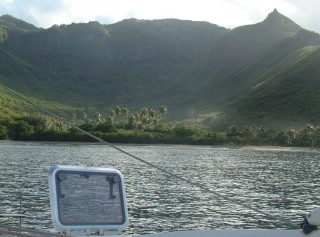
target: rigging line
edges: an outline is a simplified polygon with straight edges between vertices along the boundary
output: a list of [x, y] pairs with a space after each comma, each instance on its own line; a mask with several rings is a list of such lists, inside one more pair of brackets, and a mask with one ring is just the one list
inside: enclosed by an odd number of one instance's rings
[[[193, 186], [200, 188], [206, 192], [210, 193], [223, 200], [226, 200], [232, 203], [234, 203], [245, 208], [273, 219], [277, 217], [277, 216], [271, 214], [263, 211], [259, 209], [248, 205], [242, 202], [219, 193], [197, 182], [191, 181], [181, 176], [167, 170], [159, 166], [153, 164], [126, 151], [98, 137], [84, 130], [62, 118], [51, 112], [50, 111], [39, 106], [30, 100], [6, 86], [0, 83], [0, 85], [21, 99], [34, 106], [40, 111], [45, 113], [59, 120], [77, 130], [87, 135], [95, 140], [108, 146], [122, 153], [151, 167], [161, 171], [170, 177], [173, 177], [177, 179], [185, 182]], [[281, 219], [282, 222], [287, 224], [293, 227], [298, 227], [288, 220]]]

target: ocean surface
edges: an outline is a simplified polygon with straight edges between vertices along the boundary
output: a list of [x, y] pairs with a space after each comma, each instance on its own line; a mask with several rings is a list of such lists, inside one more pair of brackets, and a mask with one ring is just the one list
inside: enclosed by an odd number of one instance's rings
[[[192, 185], [188, 182], [179, 180], [105, 145], [83, 144], [56, 144], [34, 143], [0, 142], [0, 213], [22, 213], [29, 217], [22, 219], [22, 226], [38, 229], [53, 230], [50, 218], [50, 209], [48, 197], [48, 170], [55, 165], [89, 166], [106, 168], [110, 167], [118, 169], [124, 175], [129, 215], [129, 224], [124, 233], [140, 234], [169, 231], [202, 229], [259, 228], [299, 229], [301, 221], [306, 212], [320, 206], [320, 153], [316, 150], [289, 150], [257, 148], [226, 148], [203, 146], [194, 146], [154, 145], [149, 146], [129, 145], [118, 145], [121, 149], [192, 182], [198, 183], [213, 191], [212, 193]], [[0, 218], [0, 224], [19, 225], [19, 220], [14, 218]]]

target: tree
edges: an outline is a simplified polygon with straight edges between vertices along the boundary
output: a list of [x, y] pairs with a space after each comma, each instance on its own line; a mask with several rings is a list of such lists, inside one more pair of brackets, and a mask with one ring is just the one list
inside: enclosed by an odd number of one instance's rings
[[107, 119], [108, 121], [109, 119], [110, 123], [112, 123], [114, 125], [116, 117], [116, 113], [115, 110], [112, 109], [109, 113], [109, 115]]
[[51, 129], [52, 125], [52, 121], [48, 118], [43, 116], [25, 116], [21, 118], [21, 120], [26, 121], [29, 125], [33, 126], [34, 130], [37, 131], [45, 131]]
[[195, 131], [194, 130], [183, 125], [178, 125], [173, 129], [173, 133], [174, 132], [176, 136], [180, 137], [184, 137], [191, 136], [195, 134]]
[[314, 126], [307, 124], [305, 127], [300, 130], [297, 137], [299, 141], [300, 145], [302, 145], [306, 147], [308, 146], [312, 146], [314, 142], [313, 140], [313, 136], [312, 136], [314, 132]]
[[116, 114], [116, 115], [120, 115], [122, 110], [121, 107], [117, 106], [116, 107], [114, 110]]
[[236, 137], [240, 135], [240, 133], [237, 126], [233, 125], [229, 127], [228, 130], [228, 136], [232, 137]]
[[0, 125], [0, 140], [5, 140], [9, 138], [8, 133], [8, 131], [6, 127], [2, 125]]
[[103, 119], [102, 115], [98, 112], [96, 112], [95, 115], [95, 119], [98, 124], [102, 122], [103, 120]]
[[18, 140], [24, 140], [28, 138], [34, 133], [34, 129], [32, 125], [31, 125], [27, 122], [23, 120], [20, 120], [15, 123], [13, 127], [13, 137]]
[[121, 113], [120, 111], [121, 115], [128, 116], [130, 111], [129, 110], [127, 107], [122, 107], [121, 109]]
[[151, 123], [153, 127], [157, 126], [159, 122], [160, 117], [158, 116], [156, 112], [152, 109], [149, 109], [149, 119], [150, 125]]
[[290, 137], [287, 133], [286, 131], [283, 131], [279, 132], [275, 138], [275, 143], [280, 146], [286, 146], [290, 145]]
[[237, 126], [233, 125], [229, 127], [228, 130], [227, 135], [230, 139], [233, 142], [237, 144], [239, 143], [238, 139], [237, 138], [240, 134], [240, 132]]
[[131, 113], [128, 117], [128, 123], [127, 125], [128, 129], [134, 130], [135, 129], [136, 129], [138, 122], [138, 116], [134, 115], [136, 114]]
[[143, 129], [148, 125], [149, 121], [149, 109], [145, 107], [143, 108], [142, 108], [139, 115], [139, 119], [141, 123], [142, 128], [141, 126], [142, 130]]
[[92, 133], [96, 128], [96, 123], [92, 122], [88, 122], [88, 121], [84, 123], [79, 126], [79, 128], [83, 129], [84, 131]]
[[116, 126], [115, 128], [114, 124], [113, 124], [109, 121], [111, 120], [107, 121], [103, 123], [98, 124], [96, 130], [99, 131], [103, 132], [104, 133], [108, 133], [116, 131]]
[[130, 113], [129, 109], [126, 107], [124, 107], [116, 106], [114, 109], [110, 110], [109, 115], [110, 118], [112, 123], [116, 126], [124, 129], [127, 125], [128, 121], [127, 120], [128, 116]]
[[159, 111], [161, 119], [163, 119], [164, 115], [166, 114], [168, 110], [166, 106], [165, 105], [161, 105], [163, 106], [160, 106]]
[[250, 142], [249, 141], [254, 139], [256, 136], [256, 130], [254, 126], [247, 126], [241, 131], [240, 135], [242, 135], [240, 136], [246, 139], [246, 142]]

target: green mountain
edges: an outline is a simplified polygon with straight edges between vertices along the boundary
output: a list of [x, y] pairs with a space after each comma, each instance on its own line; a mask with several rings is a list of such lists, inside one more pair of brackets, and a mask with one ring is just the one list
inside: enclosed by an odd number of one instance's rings
[[[311, 94], [307, 91], [298, 91], [302, 88], [297, 85], [306, 83], [303, 88], [308, 88], [307, 81], [317, 81], [317, 74], [313, 73], [311, 78], [311, 71], [317, 70], [316, 52], [320, 45], [320, 35], [303, 29], [292, 21], [275, 10], [263, 22], [253, 25], [238, 27], [227, 34], [213, 49], [210, 56], [184, 77], [180, 77], [176, 85], [182, 85], [181, 92], [189, 97], [176, 96], [176, 103], [185, 105], [186, 111], [191, 108], [194, 114], [213, 113], [214, 116], [206, 116], [206, 123], [218, 126], [229, 125], [233, 123], [241, 125], [251, 123], [264, 124], [280, 126], [287, 126], [290, 120], [294, 126], [298, 122], [318, 122], [319, 104], [315, 96], [319, 91], [320, 87], [313, 87], [316, 92]], [[314, 101], [308, 107], [308, 113], [313, 114], [312, 118], [306, 114], [296, 113], [296, 107], [287, 105], [293, 105], [292, 97], [303, 104], [305, 99], [301, 97], [305, 93], [311, 97], [309, 102]], [[292, 85], [292, 89], [287, 91], [292, 96], [280, 101], [274, 95], [285, 89], [288, 83]], [[304, 82], [294, 79], [297, 75], [299, 64], [300, 74], [309, 75]], [[267, 104], [270, 99], [276, 104], [268, 108], [261, 105]], [[283, 74], [281, 82], [278, 78]], [[298, 117], [291, 117], [294, 113]]]
[[134, 108], [141, 108], [141, 106], [158, 105], [161, 101], [161, 96], [158, 103], [154, 95], [160, 90], [199, 61], [229, 30], [204, 22], [181, 21], [172, 19], [151, 21], [131, 19], [109, 25], [102, 25], [97, 22], [92, 22], [85, 24], [77, 24], [54, 26], [46, 30], [42, 29], [31, 30], [28, 32], [22, 31], [18, 28], [9, 28], [7, 37], [1, 46], [2, 53], [1, 64], [6, 70], [2, 75], [8, 84], [20, 89], [29, 95], [33, 95], [35, 91], [39, 97], [80, 107], [94, 106], [104, 109], [113, 107], [117, 105], [124, 105]]
[[[190, 101], [196, 96], [207, 104], [216, 105], [220, 105], [225, 102], [229, 103], [232, 98], [241, 95], [241, 91], [251, 84], [253, 80], [257, 80], [256, 76], [268, 72], [270, 68], [265, 67], [264, 59], [277, 44], [297, 33], [302, 29], [293, 22], [275, 11], [268, 15], [266, 20], [258, 24], [239, 27], [233, 30], [220, 41], [216, 45], [211, 52], [209, 57], [196, 67], [184, 77], [181, 77], [177, 84], [185, 85], [183, 89], [191, 96]], [[278, 55], [276, 54], [271, 56], [272, 64]], [[261, 64], [260, 68], [256, 69], [257, 62]], [[197, 87], [191, 86], [197, 80]]]
[[316, 123], [320, 121], [319, 79], [320, 35], [302, 28], [275, 9], [263, 22], [252, 25], [243, 26], [230, 30], [205, 22], [180, 21], [175, 19], [157, 20], [142, 20], [130, 19], [106, 26], [96, 22], [54, 26], [48, 29], [40, 29], [7, 15], [0, 17], [0, 82], [11, 87], [27, 96], [35, 97], [40, 101], [47, 101], [50, 108], [50, 102], [79, 108], [105, 111], [118, 105], [126, 106], [134, 110], [144, 106], [157, 107], [164, 104], [168, 106], [171, 119], [185, 120], [192, 123], [199, 122], [208, 126], [223, 127], [233, 124], [242, 125], [251, 124], [266, 125], [276, 127], [299, 126], [309, 122]]
[[[234, 104], [237, 108], [236, 113], [247, 120], [254, 121], [274, 127], [283, 127], [284, 124], [290, 126], [304, 125], [306, 122], [318, 124], [320, 120], [320, 110], [319, 106], [320, 98], [320, 82], [319, 78], [320, 68], [320, 41], [318, 35], [318, 41], [317, 45], [312, 45], [306, 46], [292, 52], [290, 56], [291, 63], [286, 68], [265, 78], [265, 80], [260, 83], [255, 84], [247, 93], [242, 96], [239, 103]], [[311, 33], [306, 34], [310, 36]], [[295, 37], [293, 41], [297, 39]]]
[[0, 25], [3, 27], [14, 29], [18, 29], [23, 31], [36, 30], [36, 28], [34, 25], [30, 24], [18, 19], [13, 17], [9, 15], [4, 15], [0, 17]]

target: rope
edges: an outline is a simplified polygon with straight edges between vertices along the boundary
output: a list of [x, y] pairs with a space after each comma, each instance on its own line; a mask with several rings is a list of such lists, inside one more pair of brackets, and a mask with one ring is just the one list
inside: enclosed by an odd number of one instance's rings
[[[73, 124], [51, 112], [39, 106], [23, 96], [9, 88], [0, 83], [0, 85], [21, 99], [32, 105], [38, 109], [38, 110], [47, 114], [83, 133], [97, 141], [110, 147], [138, 161], [158, 170], [166, 174], [167, 176], [176, 178], [176, 179], [187, 183], [195, 187], [197, 187], [206, 192], [210, 193], [223, 200], [225, 200], [243, 207], [247, 209], [263, 215], [272, 219], [278, 219], [277, 216], [272, 215], [257, 208], [247, 205], [240, 201], [230, 198], [211, 189], [200, 183], [191, 181], [185, 178], [167, 170], [159, 166], [153, 164], [126, 151], [86, 131]], [[296, 229], [297, 226], [288, 220], [281, 219], [280, 221]]]

